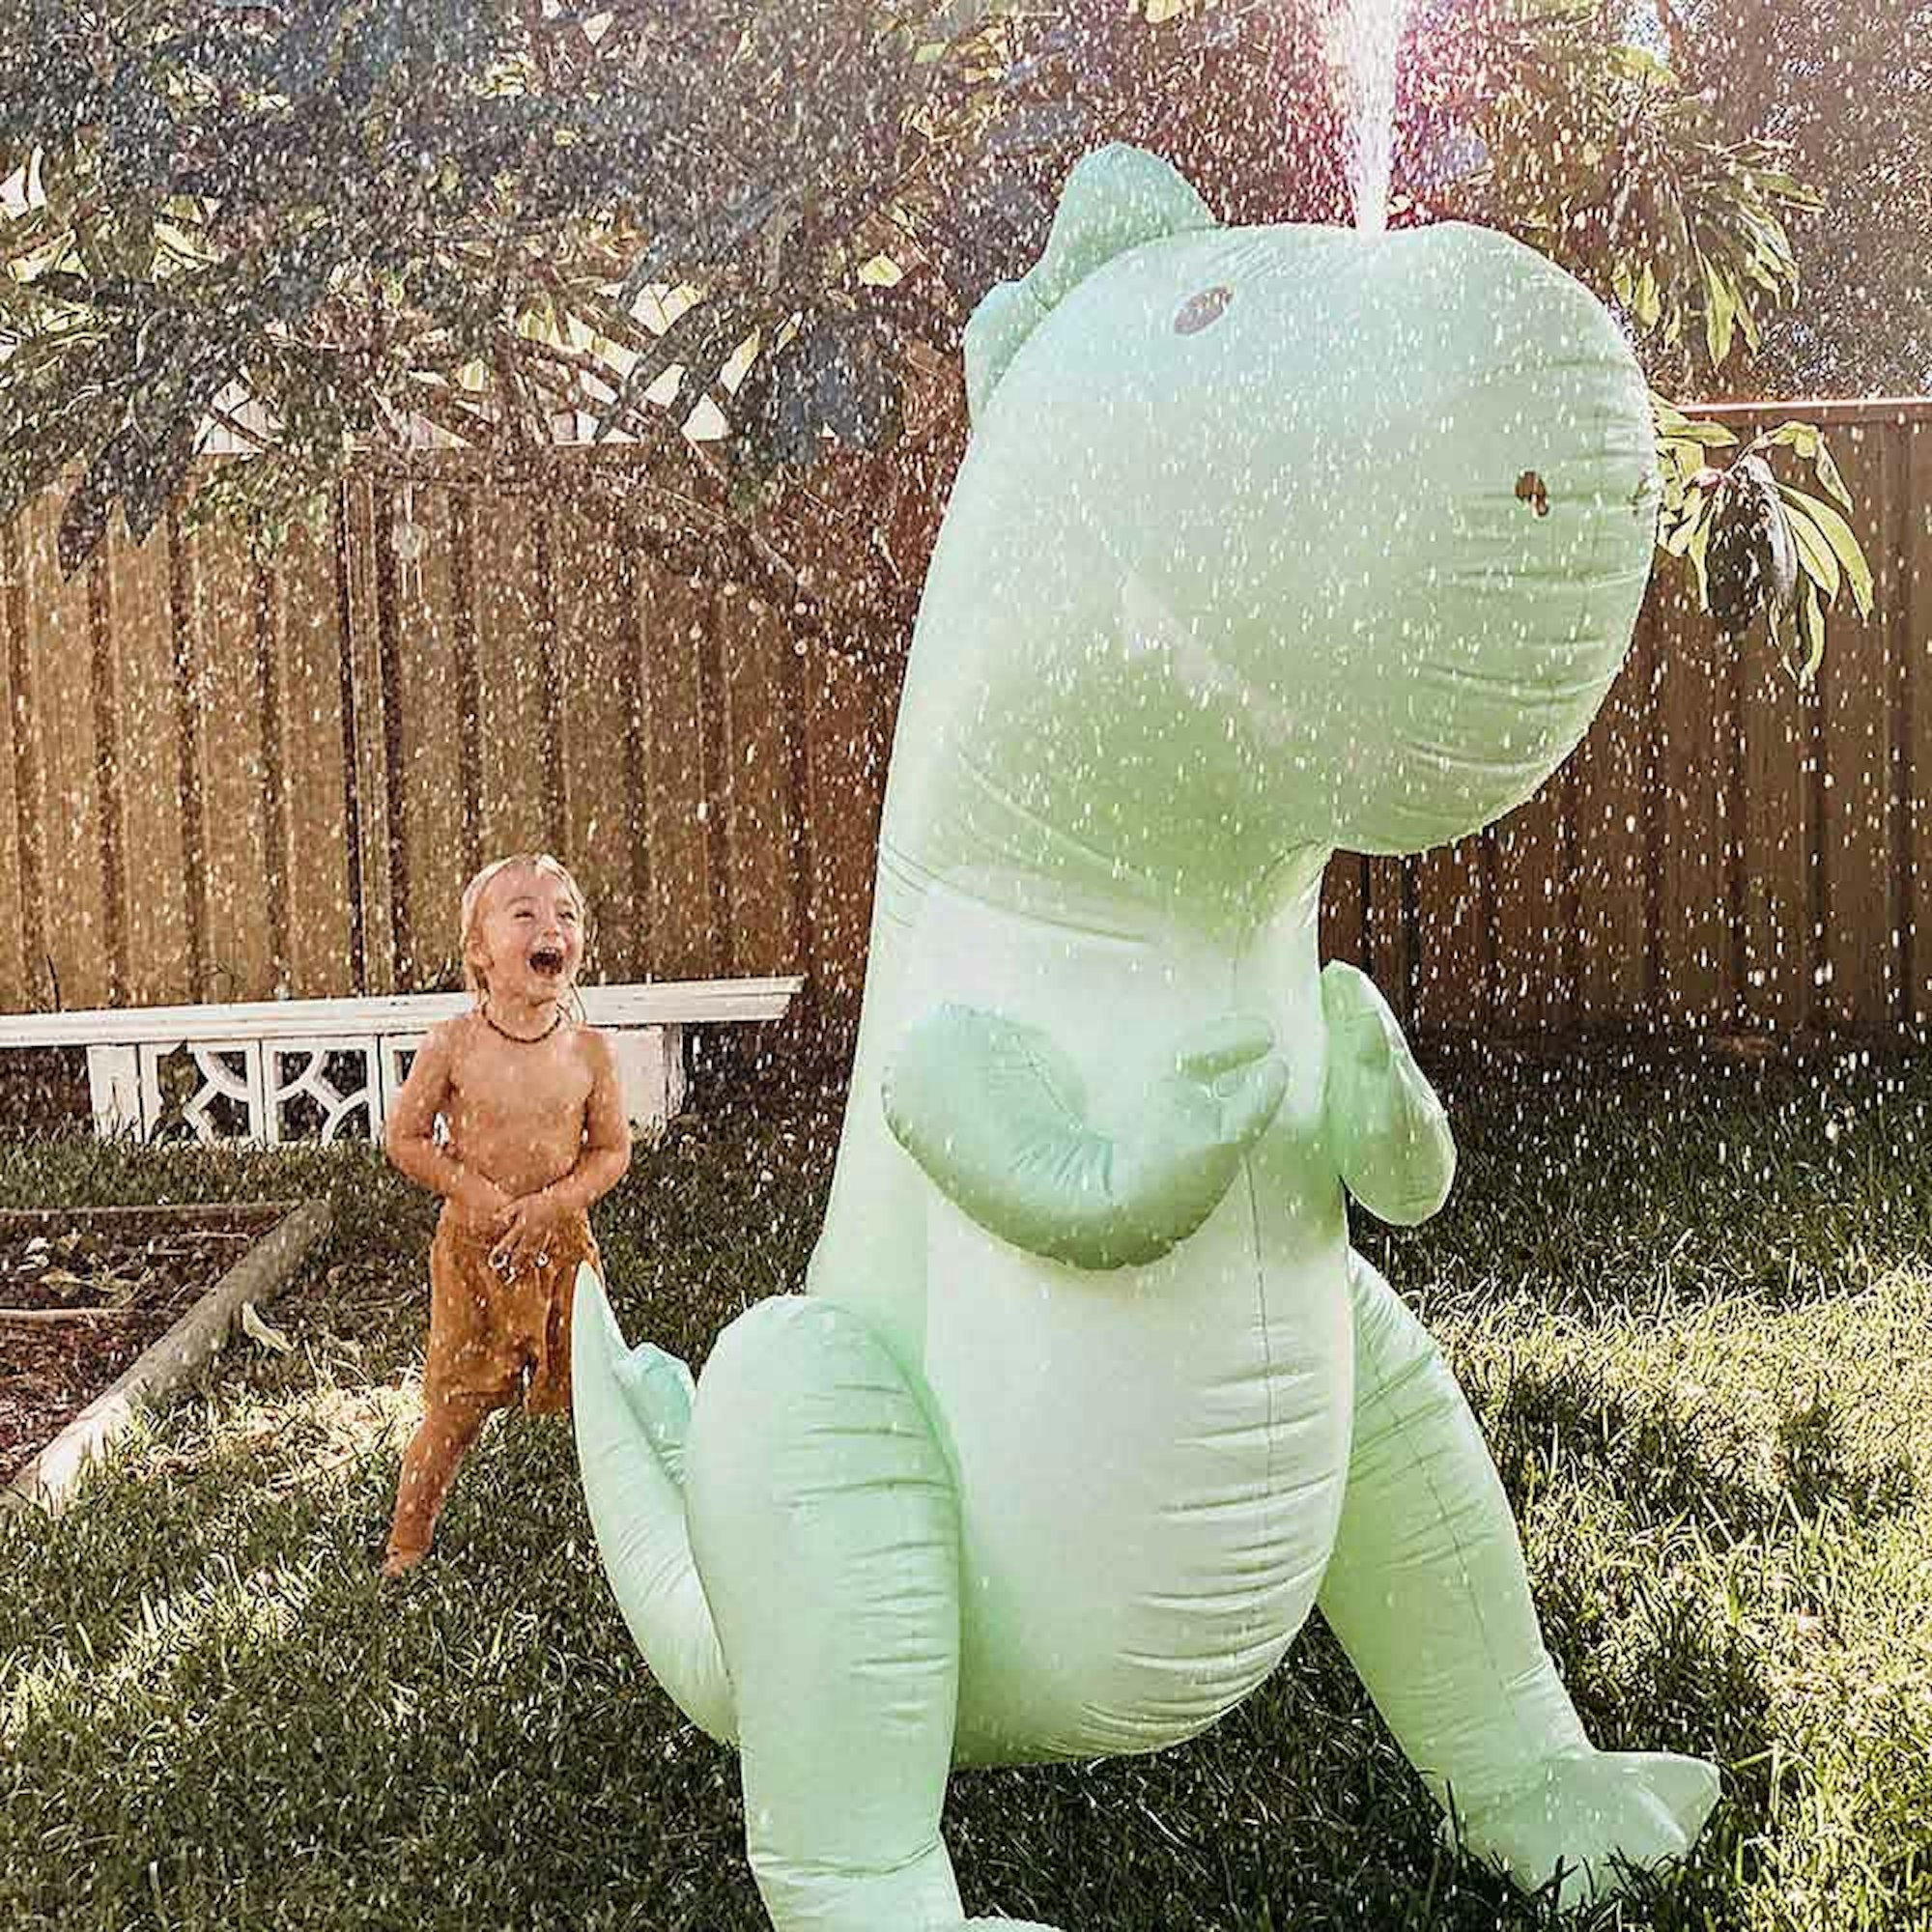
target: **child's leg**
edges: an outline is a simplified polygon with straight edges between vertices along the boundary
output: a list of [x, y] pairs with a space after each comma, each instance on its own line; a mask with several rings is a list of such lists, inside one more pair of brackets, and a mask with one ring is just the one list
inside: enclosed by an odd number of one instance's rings
[[451, 1393], [430, 1401], [423, 1421], [404, 1456], [385, 1566], [391, 1574], [411, 1566], [428, 1551], [439, 1514], [458, 1465], [500, 1399], [493, 1395]]
[[533, 1413], [569, 1413], [571, 1409], [571, 1320], [578, 1266], [585, 1263], [602, 1280], [602, 1262], [586, 1217], [581, 1214], [553, 1236], [549, 1257], [535, 1275], [540, 1297], [530, 1336], [531, 1357], [526, 1406]]

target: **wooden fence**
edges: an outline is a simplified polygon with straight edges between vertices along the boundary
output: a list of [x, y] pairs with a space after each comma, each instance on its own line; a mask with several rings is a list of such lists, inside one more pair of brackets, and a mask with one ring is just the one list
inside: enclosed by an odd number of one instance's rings
[[0, 734], [0, 1005], [12, 1009], [424, 990], [458, 984], [456, 918], [462, 884], [490, 856], [539, 847], [566, 855], [594, 902], [591, 979], [611, 980], [804, 972], [833, 1009], [851, 1002], [862, 971], [873, 840], [897, 673], [820, 645], [796, 646], [779, 617], [742, 593], [648, 572], [595, 516], [569, 505], [493, 500], [464, 487], [414, 488], [410, 514], [428, 541], [413, 562], [397, 555], [394, 490], [361, 482], [345, 488], [323, 541], [302, 532], [267, 567], [235, 537], [165, 525], [139, 550], [117, 536], [79, 580], [63, 586], [53, 561], [57, 503], [43, 499], [5, 533], [4, 677], [13, 730]]
[[[456, 898], [470, 870], [498, 852], [542, 845], [568, 856], [595, 902], [594, 979], [611, 980], [805, 972], [818, 1023], [843, 1035], [862, 976], [874, 838], [897, 679], [889, 639], [859, 656], [806, 639], [746, 595], [652, 572], [579, 504], [502, 501], [456, 481], [412, 492], [422, 556], [398, 556], [394, 491], [359, 481], [342, 491], [331, 528], [261, 566], [232, 537], [164, 526], [139, 550], [117, 537], [71, 585], [53, 567], [54, 501], [36, 504], [0, 537], [0, 670], [12, 729], [0, 732], [0, 1009], [412, 991], [454, 983]], [[1653, 590], [1631, 660], [1585, 748], [1528, 808], [1464, 845], [1406, 863], [1338, 858], [1328, 887], [1329, 950], [1366, 963], [1419, 1032], [1527, 1036], [1635, 1031], [1899, 1037], [1932, 1008], [1932, 404], [1806, 406], [1830, 420], [1879, 585], [1871, 622], [1838, 616], [1816, 693], [1801, 696], [1759, 642], [1729, 648], [1667, 588]]]
[[1842, 596], [1816, 686], [1801, 694], [1756, 632], [1738, 647], [1720, 641], [1671, 573], [1654, 580], [1632, 653], [1585, 744], [1537, 798], [1481, 837], [1409, 862], [1337, 860], [1327, 886], [1329, 950], [1364, 963], [1417, 1031], [1522, 1037], [1640, 1033], [1695, 1037], [1732, 1034], [1882, 1041], [1919, 1037], [1932, 1018], [1932, 400], [1881, 403], [1811, 403], [1716, 410], [1744, 435], [1797, 414], [1826, 424], [1856, 507], [1850, 517], [1875, 568], [1876, 611], [1861, 622]]

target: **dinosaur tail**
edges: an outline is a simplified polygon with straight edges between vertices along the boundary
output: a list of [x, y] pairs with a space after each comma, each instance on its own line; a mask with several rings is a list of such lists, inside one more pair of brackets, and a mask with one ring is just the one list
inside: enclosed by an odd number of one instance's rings
[[736, 1742], [734, 1701], [714, 1623], [691, 1549], [682, 1487], [684, 1449], [693, 1400], [693, 1378], [684, 1362], [645, 1343], [628, 1351], [597, 1273], [586, 1265], [579, 1270], [572, 1318], [573, 1412], [582, 1477], [602, 1561], [628, 1628], [657, 1680], [693, 1723], [723, 1743]]

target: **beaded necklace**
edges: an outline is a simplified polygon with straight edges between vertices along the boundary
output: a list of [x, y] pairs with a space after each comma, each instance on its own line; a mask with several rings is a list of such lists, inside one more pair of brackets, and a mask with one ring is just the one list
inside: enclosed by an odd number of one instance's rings
[[556, 1031], [564, 1016], [560, 1005], [556, 1009], [549, 1026], [540, 1034], [533, 1036], [521, 1036], [504, 1029], [490, 1012], [486, 1005], [481, 1009], [486, 1024], [502, 1037], [523, 1044], [534, 1044], [546, 1039]]

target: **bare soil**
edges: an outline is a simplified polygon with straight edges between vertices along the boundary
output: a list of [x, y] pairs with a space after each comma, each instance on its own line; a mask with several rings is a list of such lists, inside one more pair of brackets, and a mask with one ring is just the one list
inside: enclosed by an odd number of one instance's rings
[[99, 1395], [290, 1210], [286, 1203], [0, 1212], [0, 1486], [11, 1480], [51, 1438]]

